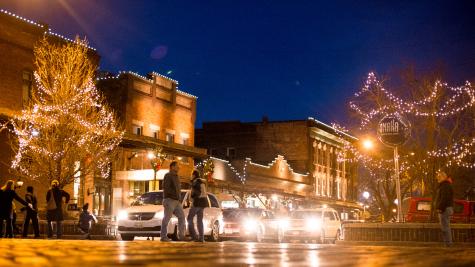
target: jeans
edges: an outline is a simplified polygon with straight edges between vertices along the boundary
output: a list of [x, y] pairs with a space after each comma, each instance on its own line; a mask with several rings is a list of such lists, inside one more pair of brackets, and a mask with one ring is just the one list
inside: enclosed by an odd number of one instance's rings
[[452, 235], [450, 225], [450, 217], [453, 213], [453, 207], [447, 207], [444, 212], [438, 214], [441, 227], [443, 240], [446, 246], [451, 246], [452, 244]]
[[184, 240], [185, 234], [185, 217], [182, 205], [180, 201], [168, 198], [163, 199], [164, 212], [164, 216], [162, 220], [161, 231], [160, 236], [162, 240], [167, 238], [167, 227], [169, 222], [174, 214], [178, 219], [178, 240]]
[[[56, 234], [58, 239], [60, 239], [62, 235], [62, 221], [56, 221]], [[53, 232], [52, 221], [48, 220], [47, 223], [47, 234], [48, 238], [52, 238], [53, 234]]]
[[[12, 219], [10, 218], [0, 218], [0, 238], [4, 236], [7, 237], [12, 238], [13, 236], [13, 230]], [[4, 219], [6, 226], [5, 235], [3, 235], [3, 229]]]
[[[203, 218], [204, 208], [202, 207], [191, 207], [189, 211], [188, 218], [187, 216], [188, 228], [189, 232], [193, 239], [203, 241], [204, 239], [204, 233]], [[199, 235], [198, 237], [196, 233], [193, 221], [193, 220], [196, 214], [197, 218], [197, 224]]]
[[34, 235], [35, 237], [39, 237], [40, 235], [39, 231], [38, 216], [36, 212], [28, 211], [26, 214], [26, 215], [23, 226], [23, 231], [22, 236], [27, 238], [30, 220], [32, 221], [32, 223], [34, 231]]

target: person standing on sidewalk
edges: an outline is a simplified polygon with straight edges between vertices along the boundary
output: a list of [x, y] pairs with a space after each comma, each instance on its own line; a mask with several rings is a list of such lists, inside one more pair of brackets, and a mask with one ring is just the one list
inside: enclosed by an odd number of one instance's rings
[[47, 205], [47, 234], [49, 239], [52, 238], [53, 234], [52, 222], [55, 221], [57, 229], [56, 230], [57, 239], [60, 239], [62, 235], [62, 231], [63, 211], [62, 207], [63, 197], [65, 198], [65, 203], [69, 203], [70, 195], [60, 188], [58, 179], [51, 182], [51, 189], [47, 193], [46, 197]]
[[[204, 234], [203, 217], [204, 209], [209, 206], [207, 195], [205, 180], [201, 179], [198, 171], [194, 170], [192, 174], [192, 182], [191, 191], [192, 205], [189, 212], [187, 219], [189, 232], [195, 242], [204, 242]], [[199, 236], [196, 235], [196, 233], [193, 221], [195, 216], [197, 216], [197, 224]]]
[[1, 188], [0, 193], [0, 238], [3, 237], [3, 222], [6, 221], [6, 226], [5, 237], [13, 238], [13, 200], [16, 200], [25, 206], [31, 209], [33, 207], [28, 203], [17, 195], [15, 191], [15, 188], [13, 180], [8, 180], [5, 185]]
[[37, 199], [36, 195], [34, 195], [34, 189], [31, 185], [27, 187], [27, 192], [25, 196], [25, 200], [32, 205], [32, 210], [28, 209], [26, 210], [26, 214], [23, 225], [23, 231], [22, 236], [23, 238], [27, 237], [28, 233], [30, 220], [31, 220], [33, 227], [34, 231], [34, 235], [35, 239], [40, 237], [39, 228], [38, 218]]
[[182, 205], [181, 198], [181, 185], [180, 180], [178, 176], [179, 167], [177, 161], [170, 162], [170, 171], [164, 176], [163, 183], [163, 193], [164, 197], [163, 201], [164, 211], [164, 216], [162, 220], [160, 239], [163, 242], [167, 242], [171, 241], [167, 235], [167, 230], [168, 224], [173, 214], [178, 218], [178, 240], [184, 240], [185, 236], [185, 217]]
[[437, 180], [439, 184], [437, 192], [436, 201], [435, 206], [438, 213], [439, 221], [441, 226], [442, 234], [443, 239], [445, 246], [449, 247], [453, 245], [452, 242], [452, 235], [450, 225], [450, 217], [453, 213], [453, 191], [451, 183], [451, 180], [444, 171], [437, 171]]

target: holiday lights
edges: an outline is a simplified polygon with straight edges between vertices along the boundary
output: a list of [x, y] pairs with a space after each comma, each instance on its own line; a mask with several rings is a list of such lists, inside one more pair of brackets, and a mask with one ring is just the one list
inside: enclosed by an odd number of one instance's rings
[[[110, 160], [115, 149], [121, 141], [124, 132], [117, 127], [113, 113], [108, 106], [103, 104], [103, 100], [96, 89], [92, 80], [95, 68], [87, 58], [87, 46], [85, 42], [79, 40], [60, 46], [52, 45], [45, 38], [35, 50], [36, 62], [35, 80], [38, 88], [33, 92], [32, 103], [10, 122], [13, 126], [13, 132], [18, 139], [18, 143], [15, 148], [16, 154], [12, 162], [12, 168], [22, 175], [35, 180], [46, 179], [50, 180], [55, 179], [59, 180], [61, 185], [71, 183], [78, 172], [85, 175], [99, 171], [103, 177], [108, 177], [110, 169]], [[76, 167], [79, 161], [80, 167]]]

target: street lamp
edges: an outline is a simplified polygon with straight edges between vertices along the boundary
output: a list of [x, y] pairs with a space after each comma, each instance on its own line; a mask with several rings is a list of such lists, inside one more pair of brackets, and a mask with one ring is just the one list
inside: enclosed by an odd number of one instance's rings
[[363, 143], [363, 148], [367, 150], [369, 150], [373, 149], [374, 145], [373, 141], [370, 139], [365, 139], [364, 141], [363, 139], [362, 145]]
[[370, 196], [370, 193], [366, 191], [363, 192], [363, 196], [367, 201]]

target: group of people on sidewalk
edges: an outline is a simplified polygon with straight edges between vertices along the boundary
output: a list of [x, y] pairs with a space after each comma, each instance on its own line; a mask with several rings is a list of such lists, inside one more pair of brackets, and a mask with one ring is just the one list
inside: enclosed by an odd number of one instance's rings
[[[28, 236], [30, 221], [33, 227], [34, 238], [40, 238], [40, 233], [38, 215], [38, 201], [32, 186], [27, 186], [25, 200], [16, 194], [14, 181], [8, 180], [4, 186], [0, 190], [0, 237], [13, 238], [16, 218], [16, 212], [13, 201], [14, 199], [25, 206], [21, 210], [26, 212], [23, 224], [22, 237], [25, 238]], [[46, 200], [47, 238], [53, 238], [53, 222], [56, 222], [56, 236], [59, 240], [62, 236], [63, 208], [63, 198], [65, 203], [69, 203], [70, 195], [61, 188], [58, 180], [51, 181], [51, 188], [47, 191]], [[89, 232], [92, 221], [97, 222], [96, 218], [88, 212], [88, 204], [83, 205], [83, 210], [79, 217], [78, 228], [84, 234], [84, 238], [90, 238]], [[5, 234], [3, 230], [4, 222], [6, 227]]]
[[[162, 220], [160, 239], [163, 242], [168, 242], [172, 241], [168, 238], [167, 226], [173, 214], [178, 218], [178, 239], [182, 241], [189, 241], [185, 239], [185, 217], [181, 201], [181, 184], [178, 175], [179, 167], [177, 161], [170, 162], [170, 171], [164, 176], [163, 185], [163, 191], [164, 197], [163, 201], [164, 211], [164, 216]], [[204, 230], [203, 219], [204, 209], [209, 206], [205, 181], [200, 178], [200, 173], [195, 169], [192, 174], [191, 189], [191, 206], [186, 221], [188, 225], [189, 232], [193, 241], [198, 242], [204, 242]], [[194, 219], [195, 215], [197, 218], [197, 223], [198, 233], [195, 232]]]

